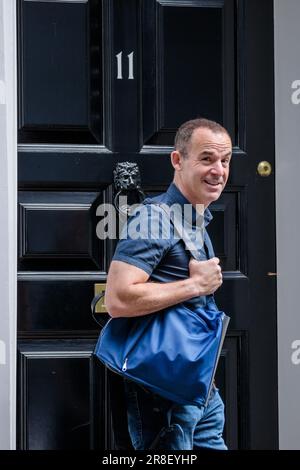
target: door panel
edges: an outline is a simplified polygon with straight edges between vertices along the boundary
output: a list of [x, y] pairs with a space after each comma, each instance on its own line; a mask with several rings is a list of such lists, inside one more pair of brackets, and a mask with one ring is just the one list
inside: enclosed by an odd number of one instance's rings
[[[90, 276], [85, 276], [89, 279], [84, 280], [84, 275], [77, 274], [73, 276], [65, 273], [34, 273], [30, 272], [20, 274], [19, 279], [19, 313], [18, 326], [19, 332], [27, 337], [32, 333], [39, 336], [57, 335], [60, 334], [73, 335], [77, 336], [81, 334], [85, 335], [95, 333], [95, 323], [90, 314], [87, 308], [93, 296], [93, 283]], [[99, 275], [95, 280], [99, 280]]]
[[19, 142], [102, 143], [102, 66], [101, 5], [99, 0], [62, 2], [28, 0], [19, 2], [19, 49], [21, 65], [19, 72], [20, 99], [19, 108]]
[[[240, 220], [239, 216], [240, 212], [240, 203], [239, 192], [235, 191], [227, 192], [226, 190], [221, 196], [218, 201], [211, 205], [210, 208], [214, 218], [210, 224], [210, 232], [214, 242], [214, 249], [218, 256], [221, 262], [223, 272], [238, 272], [240, 269], [240, 262], [241, 254], [238, 242], [241, 236], [240, 229]], [[235, 226], [236, 230], [231, 229]]]
[[[263, 179], [255, 170], [260, 159], [274, 162], [273, 47], [273, 18], [272, 1], [244, 0], [94, 0], [52, 1], [18, 0], [19, 54], [19, 295], [18, 322], [19, 346], [19, 447], [26, 449], [96, 448], [105, 449], [115, 446], [111, 423], [111, 395], [117, 403], [122, 397], [116, 389], [110, 394], [107, 370], [93, 360], [92, 351], [99, 329], [89, 312], [95, 282], [105, 282], [116, 241], [98, 239], [95, 228], [100, 219], [96, 212], [100, 203], [113, 202], [115, 194], [113, 171], [117, 163], [123, 161], [136, 162], [140, 168], [143, 191], [151, 196], [165, 190], [171, 181], [173, 173], [169, 158], [178, 125], [185, 120], [203, 115], [223, 123], [233, 137], [234, 149], [230, 176], [226, 189], [219, 200], [210, 205], [214, 218], [208, 229], [222, 266], [225, 281], [216, 294], [217, 304], [232, 317], [217, 373], [217, 382], [226, 405], [226, 439], [230, 448], [277, 448], [276, 289], [274, 278], [267, 275], [269, 271], [275, 271], [274, 214], [274, 175]], [[120, 408], [120, 420], [114, 413], [115, 429], [121, 428], [125, 418]], [[44, 404], [39, 398], [39, 389], [45, 396]]]
[[[101, 432], [101, 419], [105, 418], [105, 413], [99, 414], [99, 406], [93, 402], [91, 391], [91, 383], [100, 402], [105, 402], [105, 391], [104, 387], [105, 379], [104, 371], [94, 366], [92, 355], [94, 342], [78, 340], [64, 340], [56, 341], [38, 341], [30, 342], [22, 341], [19, 345], [19, 368], [21, 372], [21, 378], [19, 382], [19, 392], [21, 399], [19, 406], [20, 431], [19, 442], [20, 447], [34, 450], [71, 449], [90, 449], [94, 447], [96, 439], [105, 443], [106, 438]], [[95, 419], [98, 426], [93, 426]], [[102, 423], [102, 433], [105, 427]], [[91, 431], [95, 428], [95, 433]]]
[[202, 115], [224, 124], [234, 137], [235, 127], [234, 103], [235, 83], [234, 56], [235, 52], [234, 33], [234, 1], [213, 1], [209, 2], [200, 0], [191, 2], [181, 1], [150, 1], [142, 3], [143, 75], [143, 125], [144, 145], [173, 145], [175, 133], [179, 125], [190, 118]]
[[78, 269], [87, 270], [104, 270], [104, 242], [94, 236], [95, 229], [93, 216], [95, 202], [100, 203], [99, 193], [93, 192], [46, 191], [19, 191], [20, 222], [19, 227], [23, 229], [19, 234], [20, 241], [19, 266], [23, 271], [34, 270], [44, 271], [49, 269], [62, 270]]

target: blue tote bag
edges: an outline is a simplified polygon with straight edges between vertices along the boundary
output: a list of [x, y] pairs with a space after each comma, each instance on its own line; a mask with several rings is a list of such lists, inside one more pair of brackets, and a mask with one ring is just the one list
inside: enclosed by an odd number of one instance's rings
[[[94, 351], [98, 359], [113, 371], [144, 386], [154, 393], [180, 404], [191, 404], [202, 406], [207, 404], [227, 328], [230, 318], [217, 308], [212, 294], [208, 299], [207, 306], [191, 310], [186, 304], [181, 303], [152, 314], [136, 317], [111, 318], [102, 329]], [[182, 227], [180, 227], [183, 240], [194, 258], [199, 260], [199, 254], [197, 249], [186, 233], [182, 232]], [[97, 302], [101, 296], [93, 301], [92, 312]], [[173, 223], [177, 232], [180, 228], [175, 226], [175, 219]]]

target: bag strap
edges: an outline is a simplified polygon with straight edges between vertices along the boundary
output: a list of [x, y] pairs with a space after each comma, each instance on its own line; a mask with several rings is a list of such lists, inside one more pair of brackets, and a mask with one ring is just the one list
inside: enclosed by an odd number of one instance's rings
[[[174, 217], [171, 220], [170, 213], [167, 208], [168, 206], [165, 204], [155, 204], [162, 208], [164, 211], [168, 216], [170, 221], [172, 221], [175, 230], [179, 238], [182, 239], [185, 244], [186, 248], [191, 254], [195, 260], [200, 261], [201, 259], [199, 251], [196, 245], [189, 235], [181, 221], [176, 217]], [[205, 242], [205, 234], [203, 234], [203, 244], [206, 251], [207, 256], [209, 259], [208, 253], [208, 249]]]

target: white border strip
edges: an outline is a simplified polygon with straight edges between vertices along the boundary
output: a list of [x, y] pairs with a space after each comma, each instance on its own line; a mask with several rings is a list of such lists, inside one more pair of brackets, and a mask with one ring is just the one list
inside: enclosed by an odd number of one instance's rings
[[[7, 354], [9, 357], [7, 363], [10, 369], [9, 400], [10, 415], [9, 432], [9, 445], [11, 450], [16, 449], [16, 343], [17, 321], [17, 220], [17, 52], [16, 29], [17, 22], [16, 13], [16, 1], [8, 0], [1, 0], [3, 4], [4, 36], [4, 64], [5, 82], [2, 88], [4, 100], [6, 104], [6, 150], [7, 160], [8, 222], [7, 233], [8, 241], [8, 271], [6, 274], [8, 277], [8, 301], [9, 309], [7, 313], [9, 325], [9, 342], [7, 345]], [[8, 429], [8, 423], [1, 423], [2, 430], [6, 429], [6, 434]]]

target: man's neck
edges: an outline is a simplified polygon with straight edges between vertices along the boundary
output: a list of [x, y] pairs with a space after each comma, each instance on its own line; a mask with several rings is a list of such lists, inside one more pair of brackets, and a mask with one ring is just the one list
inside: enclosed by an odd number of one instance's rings
[[202, 202], [198, 201], [194, 201], [192, 197], [190, 197], [188, 190], [184, 187], [183, 186], [178, 178], [177, 179], [175, 174], [173, 181], [173, 183], [177, 188], [183, 195], [193, 206], [196, 210], [197, 203], [199, 205], [203, 205], [205, 210], [208, 206], [208, 204], [203, 204]]

